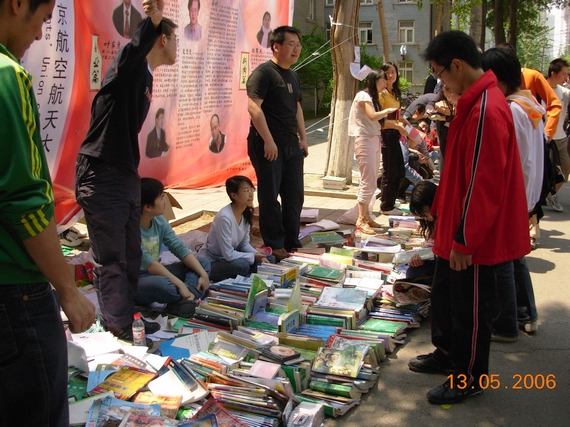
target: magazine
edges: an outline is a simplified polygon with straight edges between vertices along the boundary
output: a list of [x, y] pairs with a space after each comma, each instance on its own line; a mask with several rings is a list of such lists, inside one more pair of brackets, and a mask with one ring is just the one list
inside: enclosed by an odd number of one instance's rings
[[348, 345], [342, 349], [332, 348], [320, 348], [315, 358], [312, 368], [313, 371], [327, 374], [347, 376], [347, 377], [356, 378], [363, 363], [364, 354], [359, 346]]

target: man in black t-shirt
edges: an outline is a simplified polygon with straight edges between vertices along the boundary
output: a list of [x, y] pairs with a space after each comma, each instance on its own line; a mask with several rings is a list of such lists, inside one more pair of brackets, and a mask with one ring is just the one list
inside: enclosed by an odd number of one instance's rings
[[[248, 153], [257, 175], [258, 185], [259, 217], [260, 229], [265, 245], [271, 247], [276, 258], [285, 258], [288, 250], [302, 246], [298, 238], [300, 224], [300, 215], [304, 199], [303, 164], [308, 151], [303, 113], [301, 105], [302, 98], [299, 77], [290, 67], [298, 61], [301, 47], [299, 30], [289, 26], [282, 26], [274, 30], [270, 39], [270, 43], [273, 54], [271, 59], [254, 70], [247, 82], [248, 110], [251, 117], [251, 125], [248, 137]], [[281, 206], [276, 199], [281, 196]]]

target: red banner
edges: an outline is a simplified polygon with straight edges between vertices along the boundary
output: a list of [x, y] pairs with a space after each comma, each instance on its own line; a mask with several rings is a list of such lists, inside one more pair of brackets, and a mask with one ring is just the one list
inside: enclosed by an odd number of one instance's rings
[[[292, 24], [293, 0], [201, 0], [198, 8], [198, 0], [166, 0], [164, 14], [178, 25], [176, 32], [178, 46], [177, 64], [157, 68], [154, 73], [153, 96], [150, 110], [139, 136], [141, 159], [138, 174], [159, 179], [168, 187], [186, 188], [222, 185], [229, 176], [240, 174], [255, 178], [247, 153], [246, 139], [249, 127], [245, 81], [254, 68], [271, 57], [271, 50], [264, 45], [268, 36], [267, 29]], [[124, 0], [70, 1], [58, 0], [51, 21], [46, 23], [42, 40], [33, 44], [22, 62], [35, 78], [34, 85], [40, 110], [40, 129], [51, 171], [56, 199], [56, 218], [59, 225], [74, 222], [81, 214], [74, 197], [76, 155], [90, 124], [92, 100], [100, 87], [102, 77], [119, 50], [127, 43], [144, 15], [141, 0]]]

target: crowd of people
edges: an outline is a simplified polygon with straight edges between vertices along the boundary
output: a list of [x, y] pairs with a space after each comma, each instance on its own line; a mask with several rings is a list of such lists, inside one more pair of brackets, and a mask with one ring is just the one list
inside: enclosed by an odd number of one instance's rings
[[[555, 195], [570, 173], [566, 134], [563, 127], [570, 91], [563, 86], [568, 76], [568, 63], [562, 59], [552, 60], [546, 80], [538, 71], [522, 68], [512, 47], [500, 45], [481, 54], [473, 40], [461, 31], [446, 31], [433, 38], [424, 54], [433, 69], [429, 80], [437, 94], [424, 94], [425, 108], [419, 102], [402, 112], [398, 68], [389, 62], [370, 72], [350, 109], [349, 135], [355, 137], [355, 154], [360, 172], [357, 227], [371, 235], [378, 226], [369, 211], [381, 164], [381, 214], [401, 215], [396, 202], [411, 181], [410, 211], [420, 220], [421, 230], [437, 258], [429, 265], [414, 257], [410, 267], [432, 276], [432, 340], [435, 352], [409, 360], [411, 371], [452, 374], [444, 383], [428, 392], [430, 403], [455, 403], [482, 392], [481, 378], [488, 374], [490, 341], [514, 342], [520, 326], [528, 332], [536, 332], [538, 316], [525, 256], [536, 243], [543, 204], [562, 211]], [[76, 161], [76, 197], [85, 214], [94, 261], [94, 279], [103, 327], [121, 339], [133, 341], [131, 324], [138, 305], [160, 302], [175, 316], [191, 317], [198, 301], [208, 297], [210, 282], [255, 272], [258, 265], [285, 258], [290, 250], [300, 247], [299, 232], [304, 190], [303, 163], [309, 152], [304, 124], [300, 80], [292, 68], [299, 58], [302, 37], [296, 27], [284, 26], [262, 33], [272, 51], [272, 58], [255, 69], [247, 81], [248, 111], [252, 119], [246, 147], [257, 178], [260, 232], [269, 253], [252, 247], [250, 242], [255, 186], [246, 176], [234, 176], [225, 181], [230, 203], [216, 215], [204, 245], [196, 255], [180, 241], [164, 217], [164, 186], [158, 179], [138, 177], [139, 151], [138, 136], [149, 109], [154, 69], [176, 63], [176, 23], [163, 16], [164, 0], [143, 0], [145, 19], [108, 69], [93, 103], [91, 124]], [[95, 308], [78, 290], [61, 252], [55, 226], [53, 190], [39, 132], [37, 108], [29, 74], [18, 62], [33, 41], [41, 37], [43, 23], [51, 18], [55, 0], [0, 1], [0, 109], [10, 126], [0, 126], [4, 150], [3, 170], [10, 170], [3, 183], [0, 260], [3, 272], [0, 300], [10, 327], [1, 329], [0, 382], [12, 391], [0, 401], [0, 425], [68, 425], [65, 334], [58, 305], [64, 309], [72, 332], [83, 332], [94, 322]], [[159, 260], [165, 245], [179, 261], [165, 267]], [[155, 322], [144, 323], [149, 335], [160, 328]], [[190, 0], [188, 9], [198, 14], [200, 1]], [[30, 399], [37, 403], [34, 412], [21, 409]], [[431, 174], [441, 174], [439, 186], [428, 180]], [[413, 162], [416, 155], [416, 172], [406, 172]], [[44, 386], [31, 388], [40, 378]]]

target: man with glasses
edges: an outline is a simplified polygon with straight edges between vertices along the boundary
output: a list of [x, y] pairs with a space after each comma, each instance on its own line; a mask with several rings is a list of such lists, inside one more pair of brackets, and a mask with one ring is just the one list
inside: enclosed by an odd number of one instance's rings
[[[288, 26], [282, 26], [273, 31], [270, 41], [273, 57], [255, 69], [247, 81], [248, 109], [251, 119], [251, 125], [248, 137], [248, 153], [256, 173], [258, 182], [259, 220], [261, 234], [265, 245], [273, 249], [273, 255], [279, 259], [285, 258], [291, 249], [301, 247], [299, 239], [300, 215], [304, 199], [303, 164], [308, 151], [303, 113], [301, 105], [302, 98], [299, 77], [290, 67], [297, 62], [301, 51], [300, 34], [298, 29]], [[281, 206], [277, 199], [281, 196]]]
[[432, 354], [419, 356], [409, 361], [411, 371], [448, 375], [447, 381], [427, 393], [430, 403], [443, 404], [457, 403], [470, 396], [481, 394], [489, 371], [488, 367], [491, 338], [492, 306], [495, 296], [494, 265], [522, 257], [530, 251], [525, 189], [512, 116], [505, 98], [497, 86], [497, 79], [491, 71], [484, 72], [481, 67], [481, 57], [474, 41], [461, 31], [445, 31], [434, 38], [427, 47], [424, 57], [430, 61], [435, 73], [452, 92], [460, 95], [454, 120], [450, 124], [447, 144], [446, 161], [431, 212], [437, 219], [433, 251], [437, 258], [431, 296], [432, 308], [432, 342], [436, 348]]
[[[144, 0], [143, 5], [146, 18], [132, 40], [121, 49], [106, 71], [101, 89], [93, 99], [91, 123], [76, 160], [76, 200], [84, 211], [94, 259], [94, 281], [101, 313], [101, 321], [105, 328], [119, 338], [132, 342], [132, 320], [136, 310], [134, 301], [141, 262], [140, 201], [140, 178], [137, 172], [140, 159], [138, 135], [147, 116], [152, 98], [153, 80], [152, 71], [162, 65], [173, 65], [176, 61], [176, 38], [172, 37], [176, 26], [170, 19], [163, 17], [164, 0]], [[149, 334], [155, 332], [161, 327], [156, 323], [147, 323], [145, 331]]]

